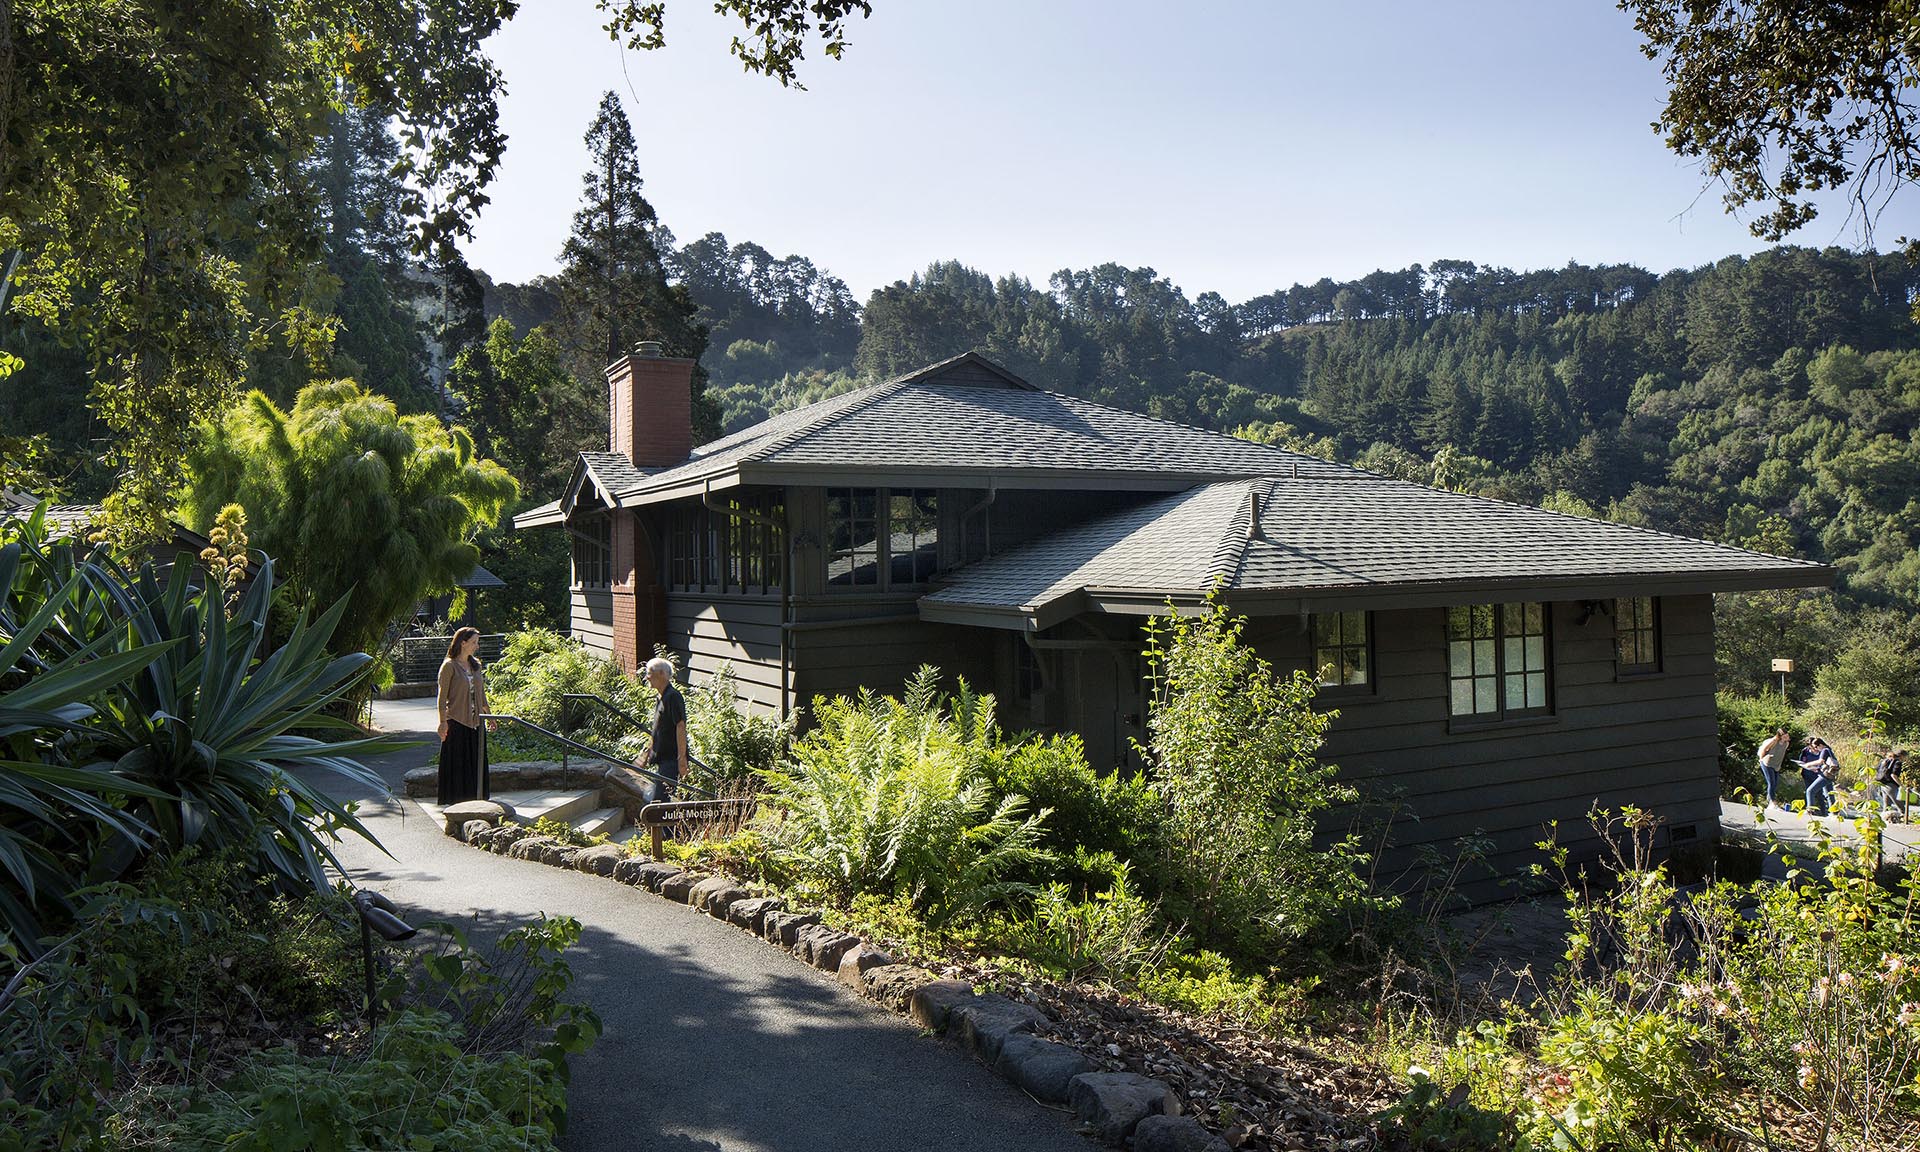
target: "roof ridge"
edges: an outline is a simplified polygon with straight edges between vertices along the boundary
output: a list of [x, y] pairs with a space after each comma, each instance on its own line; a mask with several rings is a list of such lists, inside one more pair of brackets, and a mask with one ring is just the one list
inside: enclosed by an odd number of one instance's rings
[[914, 381], [909, 377], [901, 377], [867, 387], [864, 395], [831, 411], [823, 413], [759, 445], [739, 458], [735, 463], [764, 460], [774, 453], [789, 447], [844, 417], [865, 409], [878, 400], [911, 386]]
[[[1330, 465], [1348, 472], [1369, 476], [1378, 474], [1347, 463], [1314, 456], [1307, 453], [1237, 436], [1229, 433], [1159, 417], [1086, 397], [1036, 388], [1038, 393], [1083, 404], [1169, 427], [1213, 437], [1223, 441], [1263, 448], [1294, 460], [1296, 469], [1299, 461], [1310, 461], [1316, 464]], [[1334, 477], [1318, 477], [1329, 480]]]
[[1404, 485], [1491, 504], [1606, 526], [1694, 545], [1702, 544], [1731, 551], [1775, 560], [1827, 567], [1823, 562], [1773, 554], [1708, 539], [1687, 536], [1677, 532], [1616, 521], [1597, 516], [1586, 516], [1476, 493], [1464, 492], [1378, 474], [1369, 473], [1370, 477], [1391, 483]]
[[[1245, 480], [1224, 482], [1238, 488], [1242, 493], [1235, 500], [1206, 569], [1207, 592], [1223, 583], [1232, 584], [1238, 577], [1245, 561], [1246, 547], [1252, 525], [1252, 495], [1266, 478], [1256, 477]], [[1223, 482], [1201, 485], [1196, 491], [1204, 491]]]

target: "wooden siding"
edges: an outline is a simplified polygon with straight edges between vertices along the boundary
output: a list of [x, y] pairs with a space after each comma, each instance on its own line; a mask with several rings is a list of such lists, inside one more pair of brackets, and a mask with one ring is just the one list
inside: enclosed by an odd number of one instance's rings
[[794, 663], [796, 701], [808, 708], [815, 697], [851, 694], [863, 687], [886, 693], [895, 693], [922, 664], [931, 663], [940, 668], [948, 688], [961, 675], [979, 689], [989, 690], [995, 682], [995, 632], [905, 620], [885, 621], [851, 619], [828, 626], [810, 626], [793, 634], [791, 646]]
[[778, 597], [675, 594], [669, 595], [666, 606], [668, 646], [681, 657], [689, 685], [704, 685], [724, 663], [732, 663], [737, 700], [743, 705], [762, 712], [778, 712], [781, 704], [781, 603]]
[[[1661, 672], [1624, 678], [1615, 672], [1613, 618], [1597, 614], [1583, 626], [1578, 603], [1552, 604], [1551, 645], [1553, 716], [1473, 726], [1449, 718], [1444, 608], [1376, 612], [1372, 615], [1375, 683], [1372, 695], [1321, 698], [1321, 705], [1340, 707], [1323, 753], [1373, 800], [1404, 806], [1409, 815], [1394, 822], [1391, 848], [1382, 861], [1384, 876], [1410, 869], [1422, 848], [1453, 854], [1465, 837], [1485, 838], [1488, 865], [1464, 890], [1469, 899], [1492, 898], [1507, 892], [1489, 872], [1513, 879], [1544, 858], [1535, 846], [1549, 821], [1559, 821], [1559, 838], [1579, 855], [1598, 848], [1585, 814], [1594, 803], [1616, 810], [1628, 804], [1657, 813], [1672, 827], [1694, 826], [1699, 841], [1717, 836], [1719, 788], [1710, 596], [1666, 597], [1661, 605]], [[1246, 635], [1280, 668], [1305, 668], [1311, 659], [1305, 621], [1291, 617], [1253, 620]]]
[[576, 586], [571, 589], [570, 634], [588, 648], [603, 655], [612, 655], [613, 648], [612, 597], [608, 588], [584, 588]]

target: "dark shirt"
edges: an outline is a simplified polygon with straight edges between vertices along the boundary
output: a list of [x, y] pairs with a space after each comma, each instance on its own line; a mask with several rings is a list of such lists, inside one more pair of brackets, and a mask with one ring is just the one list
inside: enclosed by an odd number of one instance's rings
[[1901, 770], [1904, 766], [1903, 760], [1890, 756], [1882, 759], [1876, 767], [1876, 778], [1879, 783], [1891, 785], [1899, 782]]
[[660, 695], [652, 731], [652, 762], [663, 765], [677, 766], [679, 757], [678, 727], [687, 719], [684, 699], [677, 687], [669, 683]]

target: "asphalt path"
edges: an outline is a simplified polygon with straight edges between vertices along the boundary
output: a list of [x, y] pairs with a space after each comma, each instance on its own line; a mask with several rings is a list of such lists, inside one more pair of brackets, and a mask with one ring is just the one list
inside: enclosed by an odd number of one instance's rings
[[[365, 794], [328, 776], [335, 795], [361, 801], [360, 813], [391, 856], [355, 840], [339, 852], [353, 880], [393, 899], [410, 919], [452, 921], [483, 940], [543, 913], [572, 915], [584, 925], [582, 940], [567, 954], [576, 976], [574, 994], [595, 1006], [605, 1031], [593, 1048], [573, 1058], [566, 1149], [681, 1152], [869, 1152], [1003, 1149], [1012, 1152], [1090, 1152], [1095, 1146], [1075, 1133], [1071, 1117], [1044, 1107], [966, 1055], [769, 945], [683, 906], [609, 880], [480, 852], [444, 836], [416, 805], [392, 796]], [[397, 791], [402, 773], [429, 761], [431, 747], [366, 760]], [[432, 723], [430, 707], [383, 709], [375, 720], [392, 729]]]

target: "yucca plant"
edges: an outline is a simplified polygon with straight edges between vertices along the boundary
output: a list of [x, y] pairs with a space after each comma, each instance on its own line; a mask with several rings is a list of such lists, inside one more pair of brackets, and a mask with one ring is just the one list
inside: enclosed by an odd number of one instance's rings
[[331, 658], [324, 650], [343, 609], [339, 603], [315, 621], [298, 618], [279, 648], [265, 652], [273, 564], [263, 561], [252, 586], [229, 612], [223, 589], [185, 561], [172, 565], [164, 584], [150, 562], [129, 573], [101, 550], [83, 556], [73, 542], [48, 542], [38, 515], [10, 532], [0, 552], [0, 636], [6, 658], [0, 680], [0, 736], [6, 752], [0, 774], [0, 863], [6, 866], [0, 897], [8, 938], [30, 951], [47, 917], [59, 914], [72, 888], [123, 876], [150, 853], [195, 844], [211, 852], [239, 844], [262, 871], [299, 885], [325, 887], [332, 844], [348, 831], [373, 839], [352, 813], [292, 770], [320, 768], [376, 790], [382, 782], [351, 757], [398, 746], [385, 738], [368, 739], [324, 710], [349, 692], [372, 660], [362, 652]]
[[937, 669], [926, 665], [913, 677], [901, 699], [864, 692], [816, 702], [817, 726], [794, 746], [792, 763], [763, 773], [769, 806], [780, 815], [768, 832], [777, 856], [785, 866], [832, 898], [874, 893], [907, 899], [928, 922], [937, 926], [1001, 900], [1031, 892], [1030, 886], [1006, 880], [1007, 873], [1044, 855], [1037, 845], [1047, 811], [1029, 813], [1023, 796], [994, 797], [995, 763], [1012, 750], [995, 724], [992, 697], [973, 694], [963, 681], [951, 700], [940, 700]]

